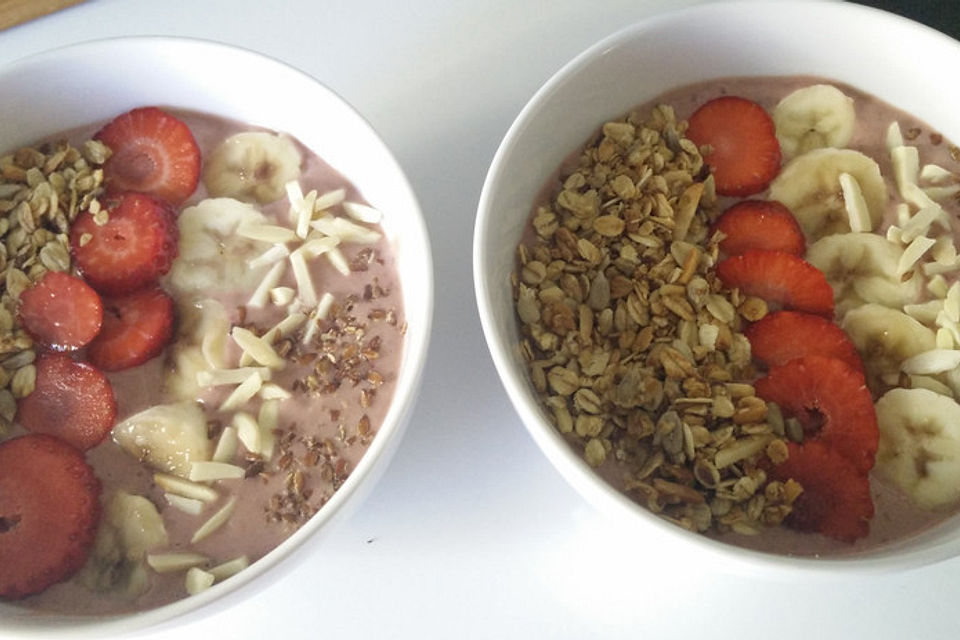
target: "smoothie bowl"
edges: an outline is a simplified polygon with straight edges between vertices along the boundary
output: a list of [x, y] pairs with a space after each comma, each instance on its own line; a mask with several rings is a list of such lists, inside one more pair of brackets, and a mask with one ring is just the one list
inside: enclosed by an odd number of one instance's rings
[[484, 331], [499, 374], [526, 427], [548, 459], [590, 502], [637, 531], [638, 546], [684, 545], [738, 568], [803, 570], [821, 573], [909, 568], [960, 553], [960, 456], [957, 319], [960, 312], [956, 234], [960, 125], [952, 109], [957, 95], [940, 78], [960, 57], [960, 45], [940, 33], [885, 13], [842, 3], [719, 3], [658, 17], [621, 31], [581, 54], [550, 79], [524, 108], [497, 151], [481, 195], [474, 242], [475, 285]]
[[2, 122], [0, 126], [0, 206], [3, 210], [3, 413], [0, 438], [0, 629], [42, 633], [73, 632], [97, 635], [155, 624], [199, 608], [225, 605], [313, 546], [367, 492], [389, 462], [409, 418], [426, 354], [432, 313], [432, 270], [427, 235], [416, 199], [389, 150], [355, 111], [321, 84], [294, 69], [254, 53], [208, 42], [166, 38], [125, 38], [75, 45], [24, 59], [0, 71]]

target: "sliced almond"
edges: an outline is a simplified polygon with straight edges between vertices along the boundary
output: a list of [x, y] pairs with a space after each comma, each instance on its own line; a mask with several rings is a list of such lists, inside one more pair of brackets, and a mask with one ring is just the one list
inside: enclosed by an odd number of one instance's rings
[[379, 210], [368, 205], [354, 202], [343, 202], [343, 209], [346, 214], [355, 220], [370, 224], [379, 224], [382, 219], [382, 214]]
[[208, 557], [195, 553], [185, 553], [171, 553], [149, 554], [146, 555], [147, 564], [158, 573], [167, 573], [183, 571], [203, 564], [208, 561]]
[[920, 375], [911, 375], [907, 377], [909, 378], [910, 388], [923, 388], [948, 397], [953, 397], [953, 393], [949, 386], [946, 385], [937, 379], [932, 377]]
[[272, 265], [272, 266], [262, 279], [248, 301], [247, 306], [255, 308], [262, 308], [266, 305], [270, 295], [270, 291], [278, 285], [286, 269], [286, 262], [280, 261]]
[[319, 321], [326, 318], [334, 301], [334, 296], [328, 292], [325, 292], [311, 314], [306, 329], [303, 334], [302, 339], [302, 344], [308, 344], [312, 341], [319, 326]]
[[272, 369], [279, 369], [284, 367], [286, 363], [284, 359], [280, 357], [268, 342], [260, 338], [247, 329], [240, 327], [234, 327], [231, 334], [236, 343], [256, 362]]
[[935, 240], [922, 236], [913, 239], [905, 249], [899, 261], [896, 275], [901, 276], [909, 272], [929, 249], [933, 246]]
[[381, 236], [379, 232], [341, 217], [325, 216], [310, 223], [312, 228], [326, 235], [339, 238], [343, 241], [360, 244], [372, 244], [378, 241]]
[[226, 412], [233, 411], [245, 404], [255, 396], [262, 386], [263, 380], [258, 373], [253, 373], [232, 391], [219, 407], [219, 411]]
[[949, 290], [946, 280], [942, 274], [937, 274], [930, 278], [926, 286], [927, 290], [933, 295], [941, 299], [945, 298]]
[[259, 392], [260, 398], [267, 400], [272, 399], [285, 400], [291, 398], [292, 394], [282, 387], [274, 383], [266, 383], [261, 388]]
[[905, 145], [899, 145], [890, 149], [890, 156], [894, 171], [894, 177], [899, 192], [905, 201], [912, 202], [907, 195], [906, 190], [909, 185], [916, 185], [919, 172], [919, 153], [917, 147]]
[[933, 164], [924, 164], [920, 171], [919, 178], [926, 183], [935, 184], [943, 184], [956, 180], [958, 176], [950, 171], [939, 165]]
[[275, 432], [279, 423], [279, 418], [280, 400], [274, 399], [268, 399], [262, 402], [257, 419], [261, 429], [261, 455], [266, 461], [272, 458], [275, 446]]
[[237, 226], [235, 233], [239, 236], [259, 241], [273, 243], [281, 243], [291, 242], [297, 240], [297, 236], [294, 230], [283, 226], [249, 222], [243, 222]]
[[944, 308], [944, 300], [940, 299], [934, 299], [922, 303], [910, 304], [905, 305], [903, 309], [905, 313], [923, 324], [932, 325], [935, 321], [937, 316]]
[[954, 369], [960, 366], [960, 350], [954, 349], [934, 349], [920, 353], [905, 360], [901, 365], [901, 370], [908, 374], [916, 374], [927, 375], [940, 373]]
[[220, 497], [216, 490], [209, 486], [201, 484], [173, 475], [162, 473], [156, 473], [154, 476], [154, 482], [166, 491], [188, 498], [200, 500], [204, 502], [214, 502]]
[[901, 241], [904, 243], [911, 243], [915, 238], [928, 235], [932, 224], [940, 218], [943, 213], [943, 208], [937, 205], [932, 207], [928, 207], [921, 209], [915, 214], [911, 218], [901, 229]]
[[270, 290], [270, 298], [272, 303], [277, 306], [287, 306], [294, 298], [296, 293], [294, 289], [286, 286], [281, 286], [279, 287], [275, 287]]
[[290, 261], [295, 279], [297, 284], [298, 296], [305, 305], [313, 307], [316, 303], [316, 291], [303, 253], [295, 251], [290, 256]]
[[192, 462], [189, 479], [194, 482], [206, 482], [218, 480], [235, 479], [243, 478], [245, 474], [245, 470], [241, 467], [228, 463], [209, 461]]
[[197, 381], [198, 385], [204, 387], [234, 384], [239, 384], [243, 382], [253, 374], [257, 374], [265, 381], [270, 380], [272, 376], [272, 370], [267, 367], [250, 367], [248, 366], [231, 369], [217, 369], [206, 371], [199, 371], [197, 374]]
[[214, 575], [197, 567], [192, 567], [186, 572], [185, 579], [185, 589], [189, 595], [193, 595], [197, 594], [211, 587], [215, 581]]
[[322, 194], [318, 196], [314, 204], [314, 211], [318, 213], [324, 211], [344, 202], [346, 194], [346, 190], [344, 188], [340, 188]]
[[190, 541], [194, 544], [204, 539], [213, 533], [226, 523], [232, 515], [236, 502], [236, 496], [232, 496], [224, 505], [224, 506], [215, 513], [197, 529]]
[[235, 575], [248, 567], [250, 563], [247, 556], [243, 555], [215, 566], [207, 570], [208, 573], [212, 574], [217, 582], [219, 582]]
[[872, 231], [872, 221], [868, 207], [859, 184], [855, 177], [847, 173], [840, 173], [839, 181], [851, 231], [856, 232], [867, 232]]
[[950, 330], [942, 327], [936, 331], [936, 347], [939, 349], [954, 349], [958, 346], [955, 342], [952, 334]]
[[931, 257], [939, 264], [945, 265], [954, 263], [957, 258], [957, 250], [952, 237], [949, 235], [943, 235], [936, 238], [935, 243], [931, 250]]
[[233, 425], [228, 425], [223, 428], [211, 459], [215, 462], [230, 462], [235, 458], [239, 439], [237, 430]]
[[949, 319], [954, 322], [960, 322], [960, 282], [955, 281], [949, 288], [946, 296], [944, 300], [944, 311]]
[[198, 499], [188, 498], [175, 494], [167, 492], [164, 497], [170, 506], [190, 515], [198, 515], [204, 510], [204, 502]]
[[905, 142], [898, 122], [894, 121], [888, 127], [886, 134], [885, 140], [888, 151], [892, 151], [895, 147], [903, 146]]
[[232, 426], [236, 429], [237, 437], [244, 445], [249, 452], [254, 453], [260, 453], [262, 444], [261, 441], [261, 431], [260, 426], [257, 421], [253, 416], [246, 412], [238, 411], [232, 416]]
[[251, 269], [255, 269], [264, 266], [270, 265], [282, 260], [290, 254], [290, 250], [283, 244], [275, 244], [259, 256], [248, 261], [248, 265]]
[[304, 198], [297, 212], [296, 223], [296, 236], [302, 239], [306, 238], [309, 231], [309, 224], [312, 218], [317, 194], [315, 190], [311, 190]]
[[345, 257], [340, 249], [335, 247], [325, 254], [332, 266], [343, 275], [350, 275], [350, 270], [349, 265]]

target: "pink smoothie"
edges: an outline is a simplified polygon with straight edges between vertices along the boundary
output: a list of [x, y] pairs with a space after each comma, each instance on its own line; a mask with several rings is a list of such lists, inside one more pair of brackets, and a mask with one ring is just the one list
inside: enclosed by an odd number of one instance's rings
[[[154, 470], [125, 453], [110, 438], [86, 454], [103, 485], [103, 500], [118, 490], [147, 496], [159, 510], [169, 536], [169, 547], [153, 549], [152, 553], [193, 552], [208, 556], [207, 568], [244, 555], [253, 563], [288, 537], [327, 501], [357, 465], [385, 417], [393, 395], [404, 342], [402, 293], [392, 248], [381, 233], [380, 241], [367, 245], [344, 243], [339, 246], [353, 270], [344, 276], [322, 256], [308, 263], [318, 293], [329, 292], [336, 301], [311, 342], [303, 345], [298, 331], [290, 336], [292, 345], [286, 368], [274, 372], [271, 382], [293, 393], [293, 398], [281, 401], [275, 451], [270, 460], [259, 462], [240, 444], [233, 463], [248, 470], [245, 479], [213, 481], [220, 498], [195, 516], [167, 505], [163, 489], [153, 483]], [[149, 587], [143, 595], [133, 600], [112, 592], [96, 592], [70, 579], [22, 601], [22, 605], [43, 610], [89, 614], [115, 613], [159, 606], [187, 596], [182, 571], [159, 575], [148, 568]], [[162, 355], [137, 368], [109, 375], [119, 403], [118, 422], [152, 405], [174, 401], [164, 394], [162, 380], [171, 367], [172, 344]], [[252, 291], [226, 290], [204, 291], [198, 297], [218, 299], [229, 313], [231, 325], [240, 324], [261, 335], [287, 315], [286, 309], [269, 304], [258, 309], [245, 306]], [[297, 143], [303, 157], [301, 184], [304, 193], [314, 189], [320, 194], [344, 187], [347, 201], [364, 203], [357, 189], [314, 153]], [[205, 156], [229, 134], [256, 128], [204, 114], [175, 112], [190, 126]], [[221, 402], [236, 385], [205, 388], [199, 397], [215, 444], [218, 428], [230, 422], [231, 414], [217, 411]], [[190, 539], [200, 525], [235, 495], [236, 507], [226, 524], [204, 540], [192, 545]], [[262, 208], [269, 224], [290, 226], [287, 197]], [[240, 351], [229, 339], [231, 367], [238, 366]], [[256, 417], [260, 402], [256, 397], [242, 408]], [[185, 208], [207, 196], [202, 183]], [[69, 135], [79, 141], [97, 130], [96, 126]], [[279, 286], [297, 287], [289, 268]], [[181, 309], [193, 300], [182, 296], [175, 300]], [[287, 491], [293, 481], [297, 491]]]

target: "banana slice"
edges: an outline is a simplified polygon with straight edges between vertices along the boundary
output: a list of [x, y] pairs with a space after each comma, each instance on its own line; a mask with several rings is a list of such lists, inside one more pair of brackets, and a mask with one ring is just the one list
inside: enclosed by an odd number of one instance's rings
[[204, 184], [211, 196], [235, 198], [247, 202], [257, 202], [264, 204], [276, 201], [285, 195], [285, 186], [288, 181], [300, 179], [302, 157], [294, 142], [287, 136], [265, 132], [242, 132], [226, 138], [206, 159], [203, 175]]
[[842, 327], [849, 336], [863, 359], [868, 385], [873, 392], [877, 393], [897, 383], [901, 364], [906, 359], [923, 352], [936, 348], [936, 337], [934, 332], [903, 312], [875, 303], [868, 303], [847, 312], [842, 321]]
[[817, 84], [799, 89], [784, 97], [774, 109], [772, 115], [775, 125], [777, 138], [784, 156], [790, 158], [814, 149], [828, 147], [842, 148], [846, 146], [852, 137], [856, 120], [854, 101], [833, 85]]
[[840, 233], [824, 237], [809, 246], [806, 256], [807, 261], [824, 273], [834, 292], [837, 311], [841, 316], [851, 309], [872, 302], [899, 309], [918, 299], [922, 291], [921, 277], [912, 277], [903, 282], [898, 274], [898, 268], [903, 252], [903, 248], [879, 235], [871, 233]]
[[926, 389], [907, 389], [897, 388], [889, 391], [877, 401], [875, 407], [881, 436], [876, 461], [878, 471], [905, 491], [918, 506], [928, 509], [937, 509], [955, 504], [960, 498], [960, 404], [950, 398]]
[[228, 364], [227, 353], [229, 335], [231, 327], [230, 318], [223, 304], [214, 299], [206, 298], [181, 305], [180, 314], [181, 326], [178, 338], [170, 352], [169, 363], [164, 384], [166, 393], [176, 400], [192, 400], [198, 397], [202, 390], [198, 382], [198, 373], [227, 368]]
[[179, 236], [179, 253], [166, 279], [167, 287], [175, 294], [193, 294], [203, 290], [238, 290], [246, 295], [254, 290], [262, 278], [265, 267], [252, 268], [247, 264], [249, 259], [262, 252], [262, 243], [237, 235], [236, 230], [241, 224], [260, 224], [266, 221], [264, 215], [253, 205], [231, 198], [209, 198], [183, 210], [178, 218]]
[[162, 519], [153, 503], [144, 497], [119, 491], [112, 495], [106, 503], [95, 541], [87, 561], [77, 575], [77, 580], [87, 588], [97, 591], [115, 591], [129, 598], [135, 598], [144, 593], [148, 585], [145, 558], [147, 551], [168, 545], [168, 536]]
[[888, 191], [877, 162], [857, 150], [846, 149], [822, 148], [809, 151], [788, 162], [770, 186], [769, 197], [782, 203], [793, 212], [807, 236], [812, 239], [818, 239], [826, 235], [850, 231], [849, 216], [843, 200], [840, 176], [845, 173], [856, 179], [868, 209], [873, 228], [879, 228], [888, 199]]
[[192, 461], [209, 461], [213, 448], [208, 437], [205, 415], [195, 402], [182, 402], [177, 404], [156, 405], [130, 417], [115, 426], [112, 433], [114, 441], [126, 452], [157, 470], [174, 474], [185, 478], [189, 477]]

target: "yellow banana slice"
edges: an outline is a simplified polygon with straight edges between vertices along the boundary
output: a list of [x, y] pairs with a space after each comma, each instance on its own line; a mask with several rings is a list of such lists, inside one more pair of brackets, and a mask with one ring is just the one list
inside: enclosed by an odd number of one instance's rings
[[201, 408], [195, 402], [182, 402], [177, 404], [156, 405], [132, 416], [115, 426], [112, 433], [114, 441], [126, 452], [157, 470], [174, 474], [185, 478], [189, 477], [192, 462], [209, 460], [212, 452], [212, 445], [207, 435], [206, 418]]
[[776, 129], [776, 135], [785, 158], [791, 158], [814, 149], [829, 147], [841, 148], [847, 145], [853, 135], [856, 119], [854, 100], [832, 85], [816, 84], [798, 89], [784, 97], [773, 110], [772, 115]]
[[197, 374], [227, 367], [227, 345], [229, 333], [231, 328], [229, 316], [222, 303], [214, 299], [206, 298], [181, 305], [180, 313], [180, 331], [170, 355], [170, 362], [164, 383], [166, 392], [176, 400], [191, 400], [197, 397], [201, 391]]
[[850, 231], [849, 215], [843, 199], [840, 178], [842, 174], [848, 174], [856, 180], [872, 221], [872, 228], [878, 228], [882, 219], [889, 195], [878, 165], [873, 159], [855, 150], [847, 149], [822, 148], [810, 151], [796, 157], [787, 163], [770, 186], [769, 199], [780, 201], [793, 212], [808, 238], [816, 240], [826, 235]]
[[897, 388], [889, 391], [880, 398], [875, 405], [880, 433], [880, 442], [876, 462], [877, 471], [904, 490], [918, 506], [928, 509], [936, 509], [950, 506], [960, 500], [960, 404], [948, 397], [926, 389], [907, 389]]
[[936, 337], [933, 331], [905, 313], [876, 303], [868, 303], [847, 312], [842, 321], [842, 327], [849, 336], [863, 359], [869, 387], [875, 394], [897, 384], [902, 361], [916, 355], [936, 348]]
[[920, 277], [913, 277], [903, 282], [898, 273], [898, 268], [903, 252], [903, 248], [879, 235], [871, 233], [840, 233], [824, 237], [809, 246], [805, 259], [825, 274], [834, 291], [837, 313], [842, 316], [851, 309], [872, 302], [899, 309], [919, 298], [922, 288]]
[[244, 201], [266, 204], [284, 197], [286, 182], [300, 178], [302, 156], [295, 143], [287, 136], [265, 132], [243, 132], [228, 137], [210, 153], [205, 162], [203, 176], [204, 185], [211, 196], [235, 198]]
[[235, 233], [241, 225], [264, 224], [267, 218], [254, 206], [232, 198], [209, 198], [183, 210], [178, 218], [179, 236], [179, 254], [166, 278], [166, 284], [173, 293], [186, 295], [208, 290], [237, 290], [247, 294], [253, 291], [261, 280], [266, 267], [251, 268], [247, 261], [262, 252], [262, 243]]
[[168, 545], [168, 536], [162, 519], [153, 503], [145, 497], [118, 491], [107, 499], [95, 541], [85, 565], [77, 574], [77, 580], [87, 588], [97, 591], [114, 591], [132, 599], [144, 593], [148, 586], [145, 558], [147, 551]]

